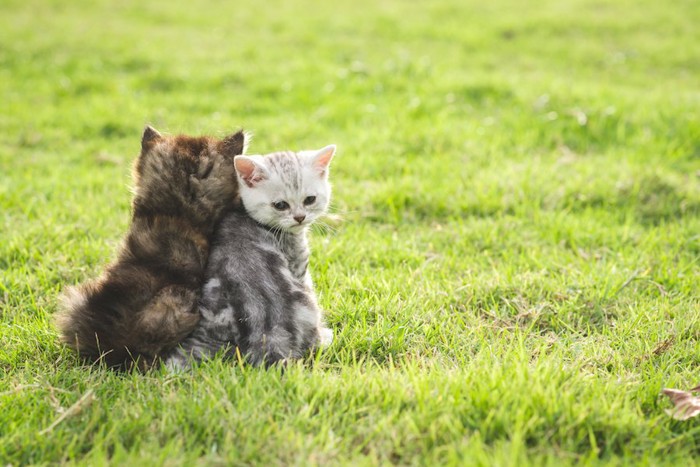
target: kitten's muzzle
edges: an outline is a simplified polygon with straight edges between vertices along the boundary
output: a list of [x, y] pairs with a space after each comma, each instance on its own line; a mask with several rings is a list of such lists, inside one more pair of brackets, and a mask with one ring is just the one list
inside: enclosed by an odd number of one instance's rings
[[298, 216], [294, 216], [293, 218], [297, 223], [302, 224], [306, 217], [305, 215], [296, 215]]

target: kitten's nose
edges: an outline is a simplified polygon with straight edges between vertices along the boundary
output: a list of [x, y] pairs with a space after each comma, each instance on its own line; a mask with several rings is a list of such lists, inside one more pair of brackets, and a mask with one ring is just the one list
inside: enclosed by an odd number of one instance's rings
[[297, 215], [292, 218], [300, 224], [304, 221], [305, 217], [305, 215]]

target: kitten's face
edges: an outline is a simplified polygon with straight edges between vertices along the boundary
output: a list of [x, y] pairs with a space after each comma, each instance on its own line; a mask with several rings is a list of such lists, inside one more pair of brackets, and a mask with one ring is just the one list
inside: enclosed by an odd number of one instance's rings
[[274, 153], [264, 156], [238, 156], [234, 159], [239, 181], [241, 199], [249, 215], [261, 224], [291, 232], [299, 232], [316, 220], [326, 212], [330, 199], [331, 189], [328, 179], [328, 168], [336, 147], [331, 145], [317, 151], [287, 152]]

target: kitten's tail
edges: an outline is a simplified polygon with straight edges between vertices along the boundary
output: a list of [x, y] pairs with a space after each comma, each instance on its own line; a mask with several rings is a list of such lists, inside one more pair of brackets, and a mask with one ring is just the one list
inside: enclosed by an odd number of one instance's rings
[[126, 370], [136, 369], [144, 371], [154, 366], [164, 351], [177, 345], [196, 326], [200, 314], [188, 312], [196, 301], [195, 292], [166, 290], [156, 295], [145, 305], [138, 306], [134, 303], [124, 303], [125, 297], [115, 300], [106, 286], [98, 280], [66, 289], [61, 298], [61, 306], [55, 318], [62, 342], [77, 352], [80, 357], [91, 362], [100, 362], [113, 369]]
[[60, 298], [59, 310], [55, 318], [55, 322], [60, 334], [61, 341], [74, 350], [84, 359], [93, 362], [102, 362], [111, 367], [120, 367], [126, 359], [115, 347], [114, 343], [110, 341], [110, 333], [100, 332], [94, 309], [90, 306], [89, 297], [94, 294], [96, 287], [90, 283], [79, 286], [74, 286], [66, 288]]

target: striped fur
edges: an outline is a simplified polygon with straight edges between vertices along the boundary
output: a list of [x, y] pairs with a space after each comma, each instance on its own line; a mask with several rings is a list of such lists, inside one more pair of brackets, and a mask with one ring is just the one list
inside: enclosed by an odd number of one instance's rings
[[[192, 360], [199, 361], [222, 351], [231, 356], [238, 352], [252, 365], [272, 364], [282, 360], [299, 358], [317, 345], [331, 343], [332, 331], [323, 327], [321, 311], [317, 303], [308, 267], [310, 253], [306, 236], [308, 226], [326, 211], [330, 195], [327, 173], [328, 157], [322, 168], [316, 166], [316, 153], [276, 153], [266, 156], [239, 156], [236, 161], [244, 210], [228, 214], [217, 229], [207, 270], [200, 308], [202, 318], [192, 334], [165, 361], [170, 369], [186, 368]], [[276, 209], [273, 205], [282, 201], [288, 204], [288, 209]], [[313, 203], [303, 202], [311, 196], [315, 197]]]

